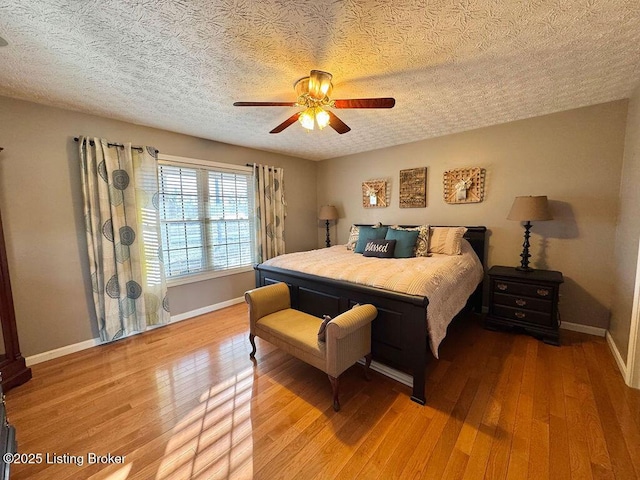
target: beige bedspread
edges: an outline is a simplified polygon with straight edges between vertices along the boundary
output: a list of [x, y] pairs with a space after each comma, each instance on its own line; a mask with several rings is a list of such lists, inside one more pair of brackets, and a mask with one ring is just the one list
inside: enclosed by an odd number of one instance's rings
[[426, 296], [429, 300], [426, 318], [431, 350], [438, 359], [438, 347], [445, 336], [447, 328], [452, 319], [464, 306], [468, 298], [483, 278], [483, 267], [468, 242], [463, 240], [462, 255], [434, 255], [430, 257], [416, 257], [404, 259], [385, 259], [363, 256], [347, 249], [344, 245], [304, 252], [292, 253], [278, 256], [263, 263], [267, 265], [379, 288], [413, 295]]

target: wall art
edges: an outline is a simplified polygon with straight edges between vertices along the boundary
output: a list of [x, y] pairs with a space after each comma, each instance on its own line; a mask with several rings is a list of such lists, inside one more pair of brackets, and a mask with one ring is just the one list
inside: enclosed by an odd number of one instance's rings
[[388, 181], [381, 179], [377, 180], [370, 180], [362, 183], [363, 208], [374, 208], [387, 207], [389, 203], [388, 186]]
[[444, 201], [451, 204], [474, 203], [482, 202], [484, 198], [485, 188], [485, 176], [486, 172], [484, 168], [475, 167], [469, 168], [461, 168], [445, 171], [443, 179], [444, 189]]
[[400, 197], [399, 204], [400, 208], [421, 208], [426, 207], [426, 192], [427, 170], [426, 166], [425, 167], [401, 170], [399, 179], [400, 187]]

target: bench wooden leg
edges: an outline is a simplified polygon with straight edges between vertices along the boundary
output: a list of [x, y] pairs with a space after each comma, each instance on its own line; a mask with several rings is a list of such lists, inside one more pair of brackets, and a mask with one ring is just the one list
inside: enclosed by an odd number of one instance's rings
[[365, 355], [364, 375], [366, 380], [369, 381], [371, 380], [370, 371], [370, 366], [372, 358], [372, 356], [370, 352], [369, 354]]
[[334, 411], [338, 412], [340, 410], [339, 397], [339, 377], [337, 378], [330, 375], [328, 375], [329, 379], [330, 380], [333, 392], [333, 407]]
[[250, 358], [254, 358], [255, 356], [256, 351], [255, 336], [254, 334], [249, 334], [249, 340], [252, 346], [252, 350], [250, 354]]

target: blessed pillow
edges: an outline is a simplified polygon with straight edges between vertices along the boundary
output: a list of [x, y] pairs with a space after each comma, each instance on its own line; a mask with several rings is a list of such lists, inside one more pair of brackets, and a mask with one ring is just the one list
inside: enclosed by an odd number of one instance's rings
[[463, 237], [467, 230], [465, 227], [433, 227], [430, 234], [429, 253], [434, 253], [450, 255], [457, 255], [461, 254], [461, 246]]
[[352, 225], [350, 229], [349, 237], [346, 246], [348, 250], [354, 250], [355, 247], [357, 243], [359, 235], [359, 227], [356, 225]]
[[354, 252], [357, 253], [363, 253], [367, 242], [370, 240], [380, 239], [384, 239], [386, 235], [388, 228], [384, 227], [360, 226], [359, 229], [359, 233], [358, 240], [355, 247]]
[[326, 329], [328, 324], [332, 319], [331, 317], [327, 315], [323, 315], [323, 320], [322, 324], [321, 324], [317, 335], [318, 337], [318, 341], [325, 342], [326, 340]]
[[363, 256], [368, 257], [389, 258], [393, 258], [395, 250], [397, 246], [397, 241], [392, 239], [376, 239], [374, 240], [370, 240], [366, 243], [365, 248], [363, 252]]
[[395, 240], [396, 242], [394, 256], [396, 258], [408, 258], [413, 257], [417, 239], [419, 234], [419, 230], [405, 230], [393, 228], [389, 228], [385, 237], [386, 240]]

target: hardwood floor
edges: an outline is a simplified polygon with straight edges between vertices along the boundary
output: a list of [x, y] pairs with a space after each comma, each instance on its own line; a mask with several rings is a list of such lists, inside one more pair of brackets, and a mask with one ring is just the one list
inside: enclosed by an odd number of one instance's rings
[[[33, 366], [33, 380], [7, 393], [8, 420], [16, 427], [20, 453], [42, 454], [42, 464], [12, 465], [12, 479], [207, 479], [212, 478], [303, 479], [389, 479], [394, 478], [467, 479], [625, 479], [640, 478], [640, 392], [626, 387], [604, 339], [562, 330], [562, 347], [549, 346], [527, 336], [483, 330], [479, 317], [470, 314], [455, 321], [440, 351], [440, 360], [431, 359], [427, 366], [427, 405], [423, 407], [409, 401], [410, 389], [378, 374], [368, 383], [357, 365], [343, 375], [340, 413], [333, 412], [330, 385], [326, 375], [258, 339], [257, 364], [250, 362], [246, 306], [242, 304], [110, 344]], [[88, 463], [89, 454], [125, 456], [123, 464]], [[51, 463], [53, 454], [61, 463]]]

